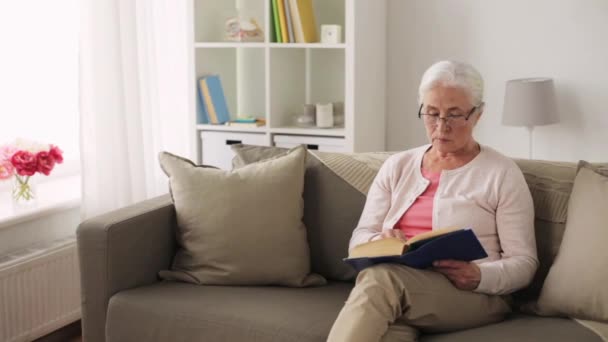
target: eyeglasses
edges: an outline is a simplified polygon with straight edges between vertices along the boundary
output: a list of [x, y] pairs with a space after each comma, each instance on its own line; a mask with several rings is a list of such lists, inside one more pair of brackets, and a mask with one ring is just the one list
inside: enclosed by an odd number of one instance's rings
[[473, 107], [467, 115], [457, 114], [458, 115], [450, 114], [444, 117], [440, 117], [439, 113], [435, 114], [427, 114], [421, 112], [424, 105], [425, 104], [421, 104], [418, 113], [418, 117], [423, 119], [423, 120], [426, 125], [434, 127], [438, 125], [439, 120], [443, 120], [445, 125], [452, 127], [461, 127], [465, 125], [472, 114], [484, 104], [482, 103], [481, 105]]

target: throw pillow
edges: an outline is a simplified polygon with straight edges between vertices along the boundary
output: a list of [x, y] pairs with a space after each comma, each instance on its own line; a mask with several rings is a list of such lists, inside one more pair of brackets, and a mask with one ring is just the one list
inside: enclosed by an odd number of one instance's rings
[[606, 246], [608, 239], [608, 175], [601, 170], [581, 161], [569, 201], [566, 227], [560, 249], [545, 281], [538, 302], [537, 312], [541, 315], [563, 315], [583, 319], [589, 319], [608, 322], [608, 272], [608, 250]]
[[160, 276], [165, 279], [180, 280], [197, 284], [218, 285], [282, 285], [296, 287], [320, 285], [326, 283], [323, 277], [310, 273], [310, 255], [305, 226], [302, 222], [303, 208], [304, 168], [307, 150], [300, 147], [281, 157], [250, 165], [234, 171], [227, 171], [196, 166], [190, 161], [165, 152], [159, 155], [161, 167], [169, 177], [172, 198], [175, 205], [178, 226], [177, 239], [179, 246], [170, 271], [161, 271]]

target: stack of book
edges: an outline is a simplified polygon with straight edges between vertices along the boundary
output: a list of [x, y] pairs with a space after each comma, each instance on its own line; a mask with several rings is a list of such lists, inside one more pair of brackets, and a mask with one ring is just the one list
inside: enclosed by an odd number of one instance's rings
[[265, 126], [266, 122], [265, 119], [259, 119], [252, 117], [240, 117], [238, 118], [230, 121], [226, 123], [227, 126], [240, 127], [258, 127]]
[[272, 23], [275, 35], [275, 42], [282, 43], [311, 43], [318, 42], [318, 37], [312, 0], [270, 0], [271, 4], [273, 19]]
[[198, 123], [205, 124], [224, 124], [230, 121], [230, 115], [219, 76], [217, 75], [208, 75], [199, 78], [198, 83], [199, 93], [201, 104], [201, 110], [197, 119]]

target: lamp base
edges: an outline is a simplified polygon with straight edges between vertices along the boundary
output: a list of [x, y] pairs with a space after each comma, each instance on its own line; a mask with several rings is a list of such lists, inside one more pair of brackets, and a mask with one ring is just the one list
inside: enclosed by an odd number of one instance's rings
[[529, 135], [529, 158], [530, 160], [533, 159], [533, 134], [534, 126], [527, 126], [528, 131]]

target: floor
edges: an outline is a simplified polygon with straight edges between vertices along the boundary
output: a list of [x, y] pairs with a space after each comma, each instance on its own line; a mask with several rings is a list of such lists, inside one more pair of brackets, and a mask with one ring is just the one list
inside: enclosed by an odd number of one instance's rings
[[34, 341], [35, 342], [82, 342], [81, 329], [81, 321], [79, 320], [54, 332], [53, 332]]

